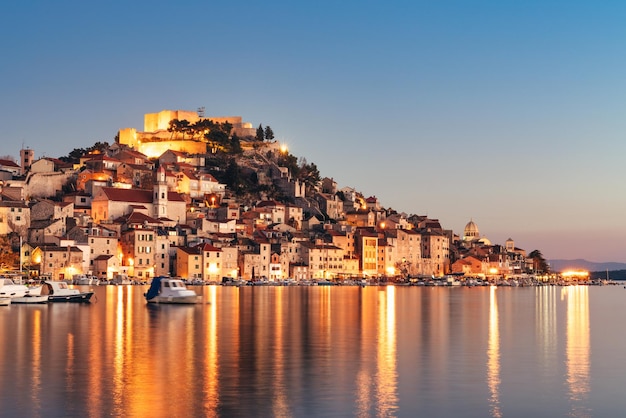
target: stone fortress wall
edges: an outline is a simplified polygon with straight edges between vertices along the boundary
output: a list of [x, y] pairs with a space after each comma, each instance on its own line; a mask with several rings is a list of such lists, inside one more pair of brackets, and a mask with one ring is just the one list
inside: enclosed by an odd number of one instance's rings
[[[194, 154], [206, 152], [206, 144], [201, 141], [183, 138], [167, 131], [170, 121], [175, 119], [188, 121], [192, 124], [202, 119], [197, 112], [181, 110], [164, 110], [157, 113], [149, 113], [144, 115], [144, 131], [140, 132], [133, 128], [124, 128], [119, 130], [119, 143], [127, 145], [148, 156], [157, 156], [168, 150], [182, 151]], [[228, 121], [233, 127], [232, 132], [241, 138], [256, 135], [256, 129], [249, 123], [243, 121], [241, 116], [204, 117], [220, 124]]]

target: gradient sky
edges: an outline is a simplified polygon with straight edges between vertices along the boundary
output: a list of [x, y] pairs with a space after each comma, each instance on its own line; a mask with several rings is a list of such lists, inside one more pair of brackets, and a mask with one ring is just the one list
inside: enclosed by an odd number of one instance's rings
[[288, 143], [291, 153], [317, 165], [322, 175], [379, 199], [384, 207], [439, 219], [443, 227], [462, 235], [465, 224], [472, 218], [486, 237], [501, 245], [509, 237], [528, 252], [539, 248], [547, 258], [626, 262], [626, 195], [624, 191], [626, 144], [626, 1], [329, 1], [303, 2], [273, 1], [160, 1], [54, 2], [26, 0], [4, 4], [0, 19], [0, 42], [3, 53], [0, 68], [0, 155], [18, 156], [21, 145], [35, 149], [35, 157], [59, 157], [102, 140], [112, 143], [118, 129], [130, 126], [143, 131], [143, 115], [167, 109], [194, 110], [204, 105], [207, 116], [239, 115], [254, 126], [271, 126], [278, 140]]

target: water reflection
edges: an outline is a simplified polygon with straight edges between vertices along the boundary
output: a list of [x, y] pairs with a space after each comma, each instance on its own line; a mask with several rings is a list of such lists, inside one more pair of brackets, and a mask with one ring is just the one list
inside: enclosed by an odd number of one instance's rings
[[[357, 375], [356, 410], [358, 416], [394, 416], [398, 406], [397, 381], [396, 293], [394, 286], [388, 286], [381, 290], [375, 290], [377, 298], [364, 298], [362, 306], [363, 318], [360, 338], [361, 342], [361, 356], [365, 359], [369, 357], [371, 348], [371, 342], [375, 340], [375, 356], [371, 365], [368, 361], [361, 361]], [[363, 294], [367, 296], [370, 292], [364, 291]]]
[[[146, 305], [139, 286], [99, 287], [97, 301], [87, 305], [11, 306], [0, 310], [0, 389], [2, 416], [292, 416], [303, 417], [330, 416], [617, 416], [626, 401], [616, 396], [609, 399], [605, 386], [621, 387], [625, 382], [616, 359], [606, 359], [606, 353], [617, 350], [613, 335], [596, 333], [591, 350], [590, 322], [616, 329], [621, 325], [604, 300], [622, 301], [603, 287], [479, 288], [457, 289], [398, 286], [374, 287], [204, 287], [200, 290], [208, 304], [192, 306]], [[603, 362], [616, 366], [608, 383], [603, 369], [597, 366]]]
[[204, 381], [202, 397], [204, 401], [203, 410], [208, 412], [206, 416], [212, 416], [216, 415], [215, 409], [218, 403], [219, 395], [218, 381], [220, 376], [218, 365], [218, 342], [217, 322], [216, 317], [217, 313], [216, 308], [216, 288], [212, 285], [204, 295], [205, 300], [209, 305], [205, 310], [205, 317], [206, 325], [205, 330], [206, 340], [206, 345], [204, 355]]
[[562, 289], [562, 298], [567, 300], [566, 351], [566, 361], [567, 373], [566, 380], [569, 391], [569, 396], [571, 404], [571, 416], [580, 417], [591, 416], [591, 410], [585, 405], [590, 391], [590, 342], [588, 286], [569, 286]]
[[376, 388], [377, 390], [376, 398], [378, 402], [378, 416], [392, 416], [397, 407], [397, 381], [396, 358], [396, 324], [395, 287], [391, 286], [386, 286], [386, 292], [379, 292], [378, 351], [378, 371]]
[[491, 286], [490, 291], [488, 345], [487, 356], [487, 383], [490, 394], [490, 401], [491, 417], [502, 417], [502, 413], [500, 407], [499, 391], [500, 385], [500, 352], [499, 329], [499, 322], [497, 296], [497, 286]]
[[30, 400], [33, 404], [33, 408], [37, 411], [41, 411], [41, 366], [42, 354], [41, 349], [42, 343], [41, 339], [42, 327], [42, 319], [41, 310], [37, 309], [33, 313], [32, 351], [31, 362], [32, 366], [31, 373], [33, 377], [30, 387], [31, 389], [30, 393], [31, 395]]
[[558, 366], [558, 348], [557, 344], [558, 340], [557, 323], [557, 293], [559, 288], [554, 286], [541, 286], [536, 288], [535, 294], [536, 300], [536, 309], [535, 313], [539, 354], [538, 359], [543, 370], [552, 370]]

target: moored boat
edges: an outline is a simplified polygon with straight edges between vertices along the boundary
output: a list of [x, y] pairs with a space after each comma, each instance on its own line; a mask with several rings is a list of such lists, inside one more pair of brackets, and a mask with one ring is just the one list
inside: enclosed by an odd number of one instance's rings
[[9, 297], [0, 297], [0, 306], [7, 306], [11, 304], [11, 298]]
[[17, 304], [41, 304], [46, 303], [50, 300], [48, 295], [33, 294], [26, 294], [25, 296], [12, 298], [12, 303]]
[[43, 284], [41, 291], [41, 296], [48, 296], [48, 300], [51, 302], [89, 302], [94, 292], [90, 291], [82, 292], [77, 289], [71, 289], [65, 281], [58, 281], [46, 280]]
[[202, 298], [201, 295], [197, 295], [196, 292], [187, 288], [181, 279], [161, 277], [153, 277], [149, 290], [144, 295], [148, 303], [182, 304], [191, 304], [200, 303]]
[[111, 284], [118, 285], [132, 285], [132, 281], [127, 275], [119, 273], [121, 274], [116, 274], [111, 281]]
[[86, 275], [75, 275], [73, 278], [73, 284], [76, 285], [97, 285], [99, 284], [99, 280], [94, 276]]
[[0, 277], [0, 297], [8, 297], [12, 298], [25, 296], [28, 292], [28, 287], [22, 284], [17, 284], [10, 278], [4, 277]]
[[44, 303], [48, 302], [48, 296], [44, 296], [40, 294], [41, 286], [31, 287], [21, 284], [16, 284], [11, 278], [0, 278], [0, 298], [10, 298], [11, 303], [24, 303], [22, 304], [31, 303]]

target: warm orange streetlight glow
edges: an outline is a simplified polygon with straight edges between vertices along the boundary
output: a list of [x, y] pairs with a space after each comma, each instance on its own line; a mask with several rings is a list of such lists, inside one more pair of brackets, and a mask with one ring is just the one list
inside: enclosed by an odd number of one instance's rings
[[568, 279], [587, 279], [589, 275], [589, 271], [579, 270], [568, 270], [561, 273], [561, 276]]

